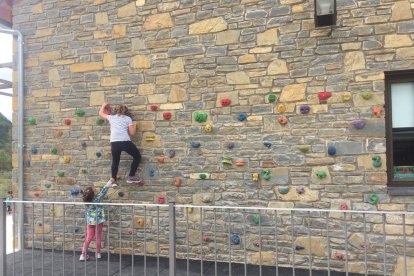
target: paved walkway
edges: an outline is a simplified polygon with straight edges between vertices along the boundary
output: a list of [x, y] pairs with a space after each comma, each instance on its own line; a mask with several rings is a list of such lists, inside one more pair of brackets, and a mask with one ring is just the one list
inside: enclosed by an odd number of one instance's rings
[[[149, 257], [146, 258], [146, 267], [144, 267], [144, 258], [141, 256], [135, 256], [133, 262], [131, 256], [124, 256], [114, 255], [110, 255], [109, 262], [107, 254], [103, 254], [102, 259], [98, 261], [94, 260], [86, 262], [79, 262], [79, 251], [75, 255], [71, 252], [53, 251], [53, 257], [51, 251], [46, 251], [37, 250], [25, 249], [23, 263], [21, 253], [9, 254], [7, 258], [7, 275], [76, 275], [100, 275], [98, 276], [109, 275], [113, 276], [118, 275], [130, 276], [133, 275], [164, 276], [168, 275], [168, 259], [161, 257], [157, 263], [157, 258]], [[203, 275], [236, 276], [244, 276], [244, 265], [240, 264], [232, 264], [230, 275], [229, 271], [229, 267], [228, 263], [217, 263], [217, 274], [215, 274], [215, 266], [214, 262], [203, 262]], [[198, 261], [190, 261], [187, 275], [187, 264], [186, 260], [177, 260], [177, 276], [196, 275], [201, 275], [201, 263]], [[262, 276], [276, 276], [276, 269], [273, 267], [268, 267], [262, 266]], [[259, 267], [248, 265], [246, 276], [259, 275]], [[293, 276], [292, 269], [280, 268], [278, 276]], [[295, 269], [295, 276], [309, 276], [310, 274], [308, 270]], [[328, 275], [327, 271], [313, 271], [312, 276], [323, 276]], [[346, 273], [331, 272], [330, 276], [342, 276]], [[362, 276], [359, 274], [355, 274], [349, 273], [348, 276]], [[159, 272], [157, 274], [157, 266]], [[22, 274], [22, 267], [24, 271]]]

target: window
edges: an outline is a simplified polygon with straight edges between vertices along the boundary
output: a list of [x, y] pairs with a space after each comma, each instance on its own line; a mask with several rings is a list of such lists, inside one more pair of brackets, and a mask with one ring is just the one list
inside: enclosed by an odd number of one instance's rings
[[414, 69], [407, 71], [403, 71], [385, 72], [385, 88], [386, 130], [387, 152], [387, 167], [388, 185], [398, 187], [414, 187]]

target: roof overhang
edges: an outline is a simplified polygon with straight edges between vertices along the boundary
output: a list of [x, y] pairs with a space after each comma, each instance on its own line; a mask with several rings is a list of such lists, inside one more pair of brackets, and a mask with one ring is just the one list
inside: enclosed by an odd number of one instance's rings
[[13, 0], [0, 0], [0, 25], [3, 25], [7, 27], [12, 27], [12, 6]]

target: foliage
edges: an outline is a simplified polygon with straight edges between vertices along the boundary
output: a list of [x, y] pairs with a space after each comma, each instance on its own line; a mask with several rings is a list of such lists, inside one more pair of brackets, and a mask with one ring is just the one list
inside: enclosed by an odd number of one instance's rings
[[5, 117], [0, 113], [0, 171], [8, 171], [12, 169], [12, 157], [11, 159], [12, 149], [11, 145], [12, 137], [11, 135], [12, 131], [12, 123]]

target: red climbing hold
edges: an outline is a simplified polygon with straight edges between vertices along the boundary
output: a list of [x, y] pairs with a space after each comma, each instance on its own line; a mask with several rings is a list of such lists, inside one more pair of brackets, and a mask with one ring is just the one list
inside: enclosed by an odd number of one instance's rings
[[62, 137], [63, 133], [64, 132], [60, 130], [56, 130], [55, 133], [55, 137], [60, 138], [58, 137]]
[[227, 98], [222, 99], [220, 101], [222, 106], [229, 106], [231, 104], [231, 100]]
[[166, 121], [167, 120], [171, 119], [172, 115], [171, 112], [165, 112], [163, 113], [163, 117]]
[[103, 112], [107, 115], [111, 115], [112, 114], [112, 110], [110, 105], [108, 104], [106, 104], [104, 108], [104, 111]]
[[180, 187], [181, 183], [181, 178], [177, 176], [175, 179], [175, 185], [176, 187]]
[[64, 119], [64, 124], [67, 125], [71, 125], [71, 119], [67, 118]]
[[158, 106], [156, 105], [151, 105], [150, 108], [150, 110], [155, 111], [159, 110], [158, 109]]
[[332, 93], [330, 92], [326, 92], [326, 91], [324, 92], [318, 92], [318, 97], [320, 101], [325, 101], [332, 96]]
[[161, 195], [159, 195], [158, 197], [157, 195], [157, 200], [158, 204], [164, 204], [165, 202], [165, 197]]

